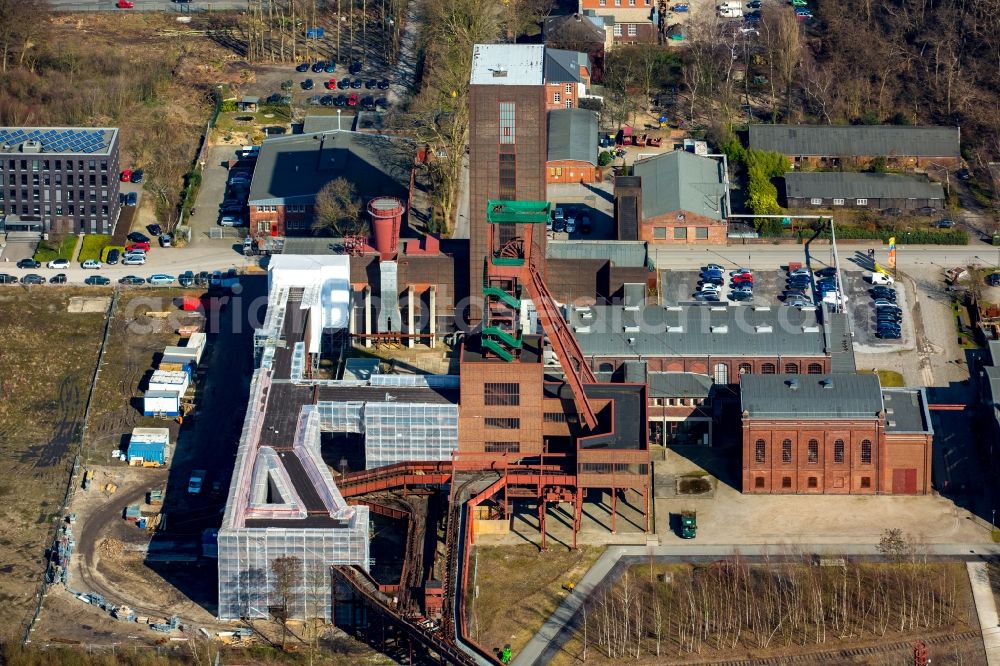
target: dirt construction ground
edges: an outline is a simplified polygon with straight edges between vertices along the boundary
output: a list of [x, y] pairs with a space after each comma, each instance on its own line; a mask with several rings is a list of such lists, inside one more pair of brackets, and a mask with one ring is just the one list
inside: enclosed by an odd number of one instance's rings
[[14, 632], [20, 632], [35, 610], [35, 596], [45, 568], [44, 553], [51, 541], [75, 453], [104, 324], [106, 299], [97, 298], [101, 307], [72, 309], [97, 311], [70, 312], [70, 304], [83, 293], [93, 296], [93, 290], [65, 289], [45, 285], [41, 287], [8, 286], [0, 290], [0, 395], [0, 520], [0, 624]]

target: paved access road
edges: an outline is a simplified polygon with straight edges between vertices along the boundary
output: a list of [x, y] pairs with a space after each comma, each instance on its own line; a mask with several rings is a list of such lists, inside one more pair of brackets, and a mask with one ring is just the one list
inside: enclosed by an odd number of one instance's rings
[[[743, 557], [750, 558], [787, 554], [789, 546], [775, 545], [718, 545], [714, 546], [679, 545], [675, 546], [610, 546], [579, 582], [572, 592], [546, 621], [537, 633], [512, 661], [513, 666], [542, 666], [549, 663], [570, 636], [567, 627], [572, 625], [584, 602], [591, 593], [612, 571], [622, 558], [634, 558], [638, 561], [648, 557], [688, 559], [695, 558], [722, 558], [738, 553]], [[979, 562], [985, 557], [1000, 555], [1000, 544], [930, 544], [923, 546], [928, 556], [948, 557]], [[796, 545], [793, 550], [798, 553], [815, 553], [827, 556], [865, 556], [876, 557], [880, 555], [875, 544]]]

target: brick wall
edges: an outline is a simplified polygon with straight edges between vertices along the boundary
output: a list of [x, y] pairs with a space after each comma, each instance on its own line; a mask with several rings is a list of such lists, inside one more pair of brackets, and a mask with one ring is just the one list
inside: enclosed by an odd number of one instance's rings
[[[655, 244], [708, 244], [725, 245], [727, 241], [727, 222], [717, 220], [686, 211], [672, 211], [659, 216], [642, 220], [640, 227], [640, 239]], [[683, 219], [678, 219], [679, 215], [683, 215]]]
[[[508, 363], [498, 360], [472, 362], [462, 361], [460, 370], [461, 406], [459, 421], [459, 451], [466, 453], [487, 453], [487, 442], [518, 442], [520, 454], [535, 455], [543, 451], [543, 363]], [[517, 386], [518, 395], [517, 404], [509, 405], [487, 405], [486, 388], [487, 383]], [[515, 418], [518, 427], [494, 427], [498, 425], [510, 425]], [[499, 419], [507, 421], [493, 421]]]
[[588, 162], [569, 160], [546, 161], [546, 183], [591, 183], [597, 181], [597, 167]]
[[[669, 356], [657, 357], [644, 355], [642, 359], [648, 363], [648, 372], [691, 372], [705, 374], [714, 376], [719, 365], [723, 365], [728, 378], [728, 383], [737, 384], [739, 375], [748, 373], [761, 374], [789, 373], [796, 374], [823, 374], [829, 372], [829, 358], [824, 356], [795, 357], [791, 356], [773, 357], [685, 357]], [[612, 371], [618, 370], [625, 361], [636, 359], [632, 357], [590, 357], [593, 371], [608, 370], [605, 364], [609, 364]]]

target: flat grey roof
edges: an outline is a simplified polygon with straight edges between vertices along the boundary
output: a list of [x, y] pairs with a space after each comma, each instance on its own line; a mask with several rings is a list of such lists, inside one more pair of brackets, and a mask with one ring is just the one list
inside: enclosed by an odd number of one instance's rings
[[623, 305], [595, 305], [588, 308], [569, 308], [568, 321], [584, 354], [597, 357], [658, 356], [738, 356], [757, 357], [807, 356], [824, 357], [826, 353], [825, 337], [814, 309], [749, 307], [669, 306], [649, 305], [629, 308]]
[[680, 150], [637, 161], [634, 165], [633, 174], [642, 178], [642, 213], [644, 218], [651, 218], [675, 211], [686, 211], [716, 220], [722, 220], [725, 215], [724, 209], [725, 187], [721, 161], [714, 158], [699, 156], [689, 152]]
[[652, 372], [647, 375], [649, 397], [695, 398], [704, 398], [708, 397], [714, 384], [713, 378], [703, 374], [684, 372]]
[[745, 374], [740, 380], [741, 411], [750, 419], [824, 419], [829, 418], [876, 419], [883, 406], [880, 382], [876, 374], [839, 374], [823, 375], [801, 374]]
[[116, 142], [118, 134], [118, 128], [80, 127], [0, 127], [0, 154], [15, 154], [29, 160], [32, 155], [88, 155], [92, 156], [109, 155], [111, 148]]
[[883, 402], [886, 413], [886, 433], [932, 433], [933, 431], [929, 418], [924, 391], [920, 389], [899, 388], [883, 389]]
[[860, 125], [831, 126], [827, 125], [790, 125], [750, 124], [749, 129], [749, 146], [755, 149], [770, 150], [793, 156], [826, 156], [857, 157], [872, 156], [959, 157], [960, 130], [956, 127], [928, 126]]
[[944, 192], [941, 183], [933, 182], [923, 176], [911, 176], [887, 173], [824, 172], [789, 172], [784, 175], [786, 196], [790, 198], [867, 198], [872, 199], [885, 198], [914, 199], [944, 199]]
[[265, 140], [261, 147], [252, 179], [249, 197], [249, 205], [312, 204], [317, 192], [330, 181], [342, 176], [355, 185], [358, 196], [364, 199], [382, 195], [394, 195], [406, 199], [414, 153], [410, 141], [397, 137], [348, 131], [331, 131], [278, 137]]
[[584, 241], [572, 240], [560, 241], [552, 240], [547, 243], [547, 257], [551, 259], [601, 259], [610, 261], [613, 266], [620, 267], [645, 267], [649, 265], [646, 242], [640, 241]]
[[552, 110], [548, 112], [548, 136], [547, 161], [555, 161], [570, 160], [587, 162], [596, 166], [598, 158], [598, 114], [594, 111], [577, 108]]
[[544, 55], [545, 47], [541, 45], [501, 44], [477, 44], [474, 46], [470, 84], [475, 85], [500, 85], [515, 86], [544, 85]]

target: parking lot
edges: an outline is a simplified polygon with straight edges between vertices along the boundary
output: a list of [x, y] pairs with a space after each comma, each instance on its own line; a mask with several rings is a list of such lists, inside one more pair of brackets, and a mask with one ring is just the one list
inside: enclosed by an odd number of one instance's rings
[[[584, 184], [578, 183], [570, 183], [548, 184], [547, 195], [552, 204], [553, 209], [560, 208], [568, 215], [572, 211], [577, 221], [576, 231], [570, 233], [564, 231], [550, 230], [549, 236], [557, 240], [615, 240], [617, 236], [614, 224], [614, 201], [612, 181]], [[589, 217], [591, 231], [584, 232], [579, 222], [583, 216]]]

